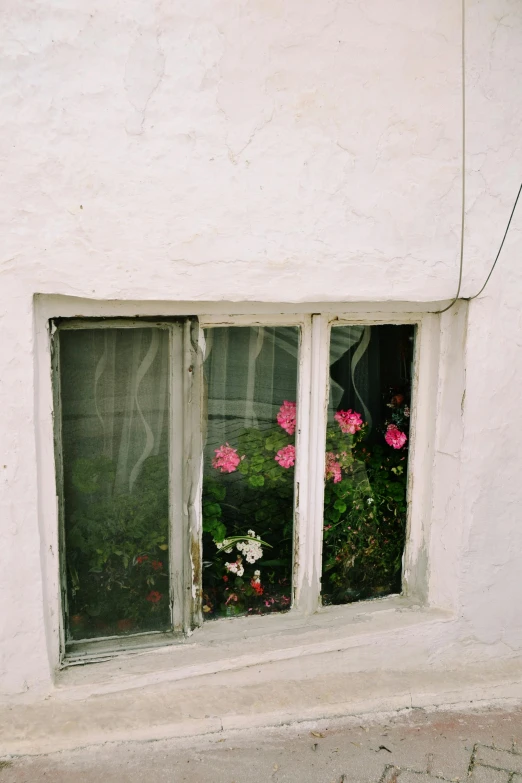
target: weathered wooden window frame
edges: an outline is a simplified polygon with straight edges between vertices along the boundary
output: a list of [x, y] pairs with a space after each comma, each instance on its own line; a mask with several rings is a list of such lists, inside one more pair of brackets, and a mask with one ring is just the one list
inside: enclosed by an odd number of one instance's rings
[[[72, 319], [53, 322], [52, 356], [53, 380], [55, 460], [59, 525], [59, 553], [61, 609], [60, 644], [62, 655], [72, 658], [131, 647], [148, 647], [168, 642], [185, 635], [202, 623], [201, 602], [201, 559], [200, 555], [201, 521], [200, 511], [202, 450], [201, 427], [201, 362], [198, 321], [192, 317], [165, 320], [135, 319]], [[61, 402], [60, 335], [63, 331], [93, 329], [134, 329], [153, 328], [165, 330], [169, 335], [169, 404], [168, 408], [169, 448], [169, 570], [171, 630], [166, 632], [155, 631], [132, 634], [127, 637], [109, 637], [71, 641], [66, 638], [68, 619], [64, 509]], [[175, 432], [177, 437], [170, 437]]]
[[[438, 318], [423, 312], [385, 312], [362, 310], [359, 306], [351, 312], [342, 312], [342, 307], [330, 312], [324, 308], [320, 313], [242, 314], [228, 316], [216, 313], [197, 316], [200, 331], [215, 326], [296, 326], [300, 329], [298, 375], [298, 419], [296, 433], [296, 454], [294, 504], [294, 547], [292, 613], [313, 614], [320, 606], [324, 487], [324, 460], [329, 387], [329, 337], [332, 326], [363, 324], [412, 324], [416, 326], [412, 421], [410, 441], [409, 477], [418, 470], [420, 478], [417, 482], [408, 481], [408, 511], [406, 544], [403, 562], [403, 591], [424, 601], [428, 592], [428, 575], [417, 568], [419, 553], [426, 545], [428, 483], [422, 463], [427, 453], [415, 446], [418, 422], [431, 426], [438, 358]], [[200, 557], [202, 459], [200, 455], [198, 466], [192, 464], [190, 497], [192, 548], [185, 547], [185, 561], [181, 567], [186, 593], [190, 593], [190, 610], [183, 610], [183, 620], [177, 619], [176, 632], [138, 635], [131, 637], [77, 643], [65, 653], [63, 611], [61, 607], [60, 645], [62, 661], [72, 662], [122, 650], [150, 647], [186, 638], [201, 622], [200, 594], [201, 588]], [[87, 316], [75, 320], [86, 328], [113, 326], [171, 326], [173, 322], [186, 320], [188, 315], [178, 314], [161, 319], [148, 314], [133, 320], [123, 315], [115, 318]], [[192, 408], [190, 441], [185, 446], [194, 453], [202, 453], [199, 403]], [[201, 395], [200, 373], [195, 373], [183, 393]], [[193, 353], [184, 357], [187, 370], [201, 364], [201, 354], [195, 364]], [[75, 328], [66, 326], [64, 319], [57, 319], [60, 328]], [[58, 470], [61, 451], [57, 448], [56, 454]], [[55, 421], [58, 402], [55, 398]]]

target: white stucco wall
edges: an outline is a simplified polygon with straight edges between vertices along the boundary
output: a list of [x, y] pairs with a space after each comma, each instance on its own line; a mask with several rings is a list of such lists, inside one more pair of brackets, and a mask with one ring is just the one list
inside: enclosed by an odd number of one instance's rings
[[[176, 3], [58, 0], [54, 3], [5, 1], [0, 9], [0, 153], [2, 162], [0, 280], [0, 692], [15, 693], [50, 683], [51, 671], [44, 625], [44, 599], [39, 518], [42, 495], [37, 482], [34, 294], [57, 294], [96, 299], [265, 302], [427, 302], [452, 298], [458, 277], [461, 155], [460, 4], [454, 0], [306, 0], [188, 0]], [[500, 263], [483, 298], [470, 303], [465, 338], [464, 394], [458, 430], [438, 433], [439, 468], [458, 478], [458, 490], [447, 504], [433, 501], [445, 532], [430, 546], [456, 575], [452, 588], [457, 621], [447, 641], [457, 655], [518, 655], [522, 653], [522, 491], [520, 454], [522, 363], [520, 299], [522, 291], [522, 208], [515, 217]], [[522, 7], [519, 0], [467, 0], [467, 225], [463, 296], [473, 295], [480, 287], [496, 251], [522, 175]]]

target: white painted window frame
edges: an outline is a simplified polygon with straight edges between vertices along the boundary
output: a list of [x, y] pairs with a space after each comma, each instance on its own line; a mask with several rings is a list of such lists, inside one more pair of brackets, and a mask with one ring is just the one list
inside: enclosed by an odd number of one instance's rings
[[[291, 613], [312, 614], [320, 608], [320, 584], [323, 522], [325, 442], [329, 391], [329, 334], [332, 326], [362, 324], [412, 324], [416, 326], [412, 417], [410, 441], [409, 476], [416, 475], [415, 481], [408, 480], [408, 519], [403, 571], [403, 592], [421, 603], [429, 603], [429, 569], [419, 569], [418, 565], [429, 548], [429, 511], [431, 492], [431, 477], [425, 466], [432, 463], [435, 429], [433, 412], [436, 408], [439, 347], [440, 317], [425, 311], [426, 305], [406, 310], [357, 305], [307, 305], [308, 312], [294, 312], [306, 306], [272, 306], [272, 312], [256, 313], [256, 305], [228, 305], [228, 309], [247, 310], [233, 315], [223, 314], [224, 304], [170, 303], [93, 302], [83, 299], [79, 310], [77, 300], [51, 296], [39, 298], [35, 310], [37, 343], [38, 411], [39, 488], [42, 523], [44, 581], [48, 610], [46, 620], [50, 660], [56, 665], [64, 662], [62, 613], [58, 561], [58, 507], [55, 488], [52, 419], [53, 410], [49, 368], [51, 363], [48, 325], [53, 318], [78, 316], [82, 318], [119, 317], [166, 317], [196, 315], [201, 328], [216, 326], [296, 326], [300, 328], [298, 392], [298, 419], [296, 433], [293, 599]], [[114, 650], [129, 647], [125, 638], [113, 645]], [[198, 626], [197, 618], [192, 617], [192, 626]], [[142, 646], [151, 646], [148, 639]]]

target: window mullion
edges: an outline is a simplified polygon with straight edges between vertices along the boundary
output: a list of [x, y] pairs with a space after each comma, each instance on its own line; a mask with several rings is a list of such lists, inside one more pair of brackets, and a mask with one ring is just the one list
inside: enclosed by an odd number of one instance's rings
[[184, 544], [184, 629], [185, 633], [202, 624], [201, 596], [202, 592], [202, 483], [203, 475], [202, 396], [203, 352], [202, 347], [203, 339], [197, 319], [191, 318], [184, 323], [183, 352], [183, 405], [185, 414], [183, 432], [183, 526], [185, 539]]
[[311, 318], [307, 318], [300, 330], [297, 406], [296, 452], [294, 506], [294, 547], [293, 570], [293, 609], [303, 609], [303, 603], [307, 600], [310, 587], [310, 570], [307, 558], [308, 554], [309, 522], [309, 453], [310, 431], [310, 396], [312, 340], [312, 325]]
[[170, 597], [173, 631], [182, 632], [185, 627], [183, 597], [185, 593], [185, 547], [183, 501], [183, 439], [182, 434], [184, 427], [183, 360], [183, 324], [175, 324], [170, 327], [170, 406], [169, 449], [169, 555], [170, 577]]
[[322, 548], [326, 422], [328, 403], [328, 319], [322, 315], [313, 315], [310, 326], [304, 328], [303, 332], [300, 399], [301, 412], [300, 416], [301, 460], [298, 472], [297, 483], [299, 500], [298, 529], [296, 592], [295, 606], [306, 613], [313, 612], [320, 606], [321, 583], [321, 560]]

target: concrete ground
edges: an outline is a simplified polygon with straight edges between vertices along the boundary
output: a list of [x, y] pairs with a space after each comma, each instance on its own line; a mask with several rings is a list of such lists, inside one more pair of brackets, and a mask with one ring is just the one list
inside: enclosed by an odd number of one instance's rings
[[0, 763], [0, 783], [35, 783], [41, 781], [56, 783], [294, 783], [422, 783], [441, 781], [480, 783], [522, 783], [522, 707], [503, 709], [493, 707], [474, 712], [406, 710], [372, 719], [357, 717], [298, 724], [271, 729], [221, 732], [200, 737], [143, 742], [112, 743], [44, 755], [4, 758]]

